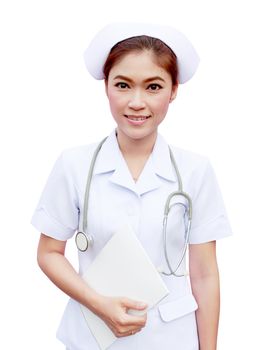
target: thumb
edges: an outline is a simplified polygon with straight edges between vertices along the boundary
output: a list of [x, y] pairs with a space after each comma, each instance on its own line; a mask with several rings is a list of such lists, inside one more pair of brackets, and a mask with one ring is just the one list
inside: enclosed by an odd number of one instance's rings
[[147, 303], [140, 301], [133, 300], [128, 298], [123, 298], [122, 301], [123, 306], [127, 308], [127, 309], [131, 309], [142, 310], [148, 307]]

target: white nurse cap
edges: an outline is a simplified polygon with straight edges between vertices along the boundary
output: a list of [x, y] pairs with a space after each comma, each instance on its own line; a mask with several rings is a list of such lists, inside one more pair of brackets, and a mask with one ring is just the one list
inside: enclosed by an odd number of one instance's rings
[[197, 53], [191, 43], [183, 34], [172, 27], [163, 25], [139, 23], [125, 23], [115, 23], [107, 25], [101, 31], [97, 33], [84, 53], [84, 58], [87, 69], [94, 78], [99, 80], [104, 79], [103, 67], [108, 56], [113, 46], [119, 42], [132, 37], [143, 35], [150, 36], [159, 39], [169, 46], [176, 55], [177, 57], [179, 74], [178, 79], [179, 83], [184, 83], [191, 79], [197, 69], [199, 62], [199, 58]]

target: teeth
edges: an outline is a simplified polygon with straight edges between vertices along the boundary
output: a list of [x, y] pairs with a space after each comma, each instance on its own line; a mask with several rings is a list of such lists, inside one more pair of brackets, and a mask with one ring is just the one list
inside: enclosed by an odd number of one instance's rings
[[147, 118], [138, 117], [140, 118], [133, 117], [135, 118], [129, 118], [132, 120], [137, 121], [141, 121]]
[[129, 116], [128, 118], [131, 120], [136, 121], [142, 121], [146, 119], [148, 117], [133, 117]]

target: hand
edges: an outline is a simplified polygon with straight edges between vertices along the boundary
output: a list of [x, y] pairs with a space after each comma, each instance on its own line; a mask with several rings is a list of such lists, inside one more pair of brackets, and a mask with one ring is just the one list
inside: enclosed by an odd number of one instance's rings
[[[116, 337], [122, 337], [132, 335], [138, 332], [146, 325], [147, 315], [145, 311], [148, 305], [144, 303], [123, 297], [101, 297], [99, 305], [96, 312], [99, 317], [103, 320], [112, 331]], [[141, 311], [144, 313], [141, 315], [133, 315], [128, 313], [129, 308], [131, 310]]]

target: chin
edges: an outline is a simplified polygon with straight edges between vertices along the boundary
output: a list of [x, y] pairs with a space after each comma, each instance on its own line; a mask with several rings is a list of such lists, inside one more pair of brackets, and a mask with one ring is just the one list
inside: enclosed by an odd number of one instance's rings
[[157, 133], [157, 129], [153, 129], [155, 130], [121, 130], [123, 134], [127, 137], [131, 139], [137, 140], [141, 140], [142, 139], [148, 138]]

